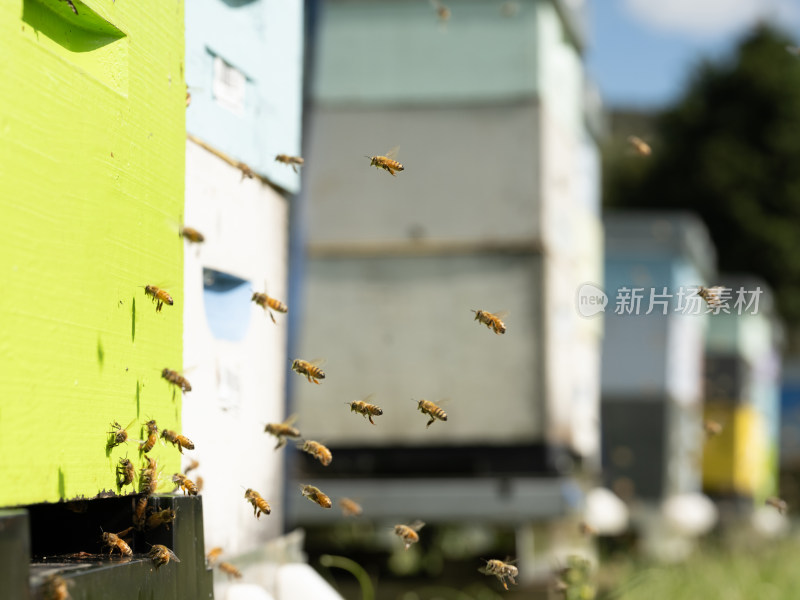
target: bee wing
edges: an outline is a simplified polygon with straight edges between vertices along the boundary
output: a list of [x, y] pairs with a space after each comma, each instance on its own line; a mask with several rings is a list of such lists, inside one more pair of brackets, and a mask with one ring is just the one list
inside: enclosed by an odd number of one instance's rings
[[124, 428], [123, 429], [127, 431], [127, 429], [131, 427], [136, 420], [136, 418], [135, 418]]
[[296, 413], [291, 415], [285, 420], [284, 420], [282, 424], [286, 426], [290, 426], [294, 424], [297, 420], [298, 418], [298, 414]]
[[324, 358], [314, 358], [316, 359], [305, 361], [307, 362], [313, 366], [318, 367], [322, 366], [326, 363], [326, 359]]
[[395, 159], [398, 154], [400, 148], [399, 144], [398, 146], [395, 146], [388, 151], [385, 155], [385, 157], [391, 159]]
[[171, 549], [167, 548], [167, 552], [169, 553], [171, 560], [173, 560], [178, 563], [181, 562], [179, 558], [177, 556]]
[[371, 400], [373, 400], [375, 396], [375, 393], [373, 392], [366, 396], [361, 400], [364, 402], [371, 403]]
[[425, 522], [424, 522], [420, 520], [416, 520], [407, 526], [416, 532], [423, 528], [425, 526]]

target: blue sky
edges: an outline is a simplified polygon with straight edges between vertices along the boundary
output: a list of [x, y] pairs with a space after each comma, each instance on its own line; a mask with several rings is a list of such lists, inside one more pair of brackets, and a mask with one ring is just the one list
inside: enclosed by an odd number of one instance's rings
[[777, 23], [800, 44], [800, 0], [587, 0], [590, 33], [587, 61], [590, 74], [599, 87], [607, 107], [646, 108], [662, 106], [679, 97], [694, 65], [705, 57], [722, 57], [733, 51], [740, 37], [757, 22], [767, 20]]

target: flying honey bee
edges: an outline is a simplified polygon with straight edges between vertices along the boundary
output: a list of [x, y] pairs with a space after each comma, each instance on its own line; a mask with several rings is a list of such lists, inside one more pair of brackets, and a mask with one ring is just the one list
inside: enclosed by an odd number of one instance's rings
[[70, 595], [68, 589], [68, 583], [64, 578], [57, 574], [50, 574], [44, 581], [41, 588], [42, 592], [41, 597], [45, 600], [70, 600]]
[[271, 309], [284, 314], [288, 312], [288, 308], [286, 304], [276, 299], [269, 296], [265, 293], [254, 292], [252, 296], [251, 300], [263, 308], [269, 315], [273, 323], [276, 323], [274, 316], [269, 309]]
[[207, 553], [206, 558], [208, 565], [212, 565], [217, 561], [219, 557], [224, 551], [222, 547], [215, 547]]
[[497, 334], [504, 334], [506, 331], [506, 326], [502, 319], [506, 314], [505, 310], [495, 314], [481, 310], [472, 310], [475, 314], [475, 319], [486, 326]]
[[373, 420], [373, 416], [380, 416], [383, 414], [383, 410], [376, 405], [367, 402], [365, 401], [371, 397], [368, 396], [365, 400], [357, 401], [345, 402], [346, 405], [350, 406], [351, 412], [355, 412], [367, 418], [371, 424], [375, 425]]
[[184, 392], [188, 392], [192, 390], [192, 387], [190, 383], [186, 378], [176, 371], [165, 368], [162, 371], [161, 376], [170, 383], [178, 387]]
[[774, 507], [781, 515], [785, 515], [788, 509], [788, 505], [786, 501], [785, 501], [780, 498], [772, 496], [774, 497], [768, 497], [765, 501], [766, 505]]
[[152, 419], [145, 424], [148, 432], [147, 439], [141, 442], [139, 446], [140, 452], [145, 453], [150, 452], [157, 442], [158, 436], [158, 430], [156, 421]]
[[160, 312], [164, 303], [171, 306], [174, 304], [173, 299], [169, 293], [162, 289], [152, 285], [148, 285], [144, 287], [146, 295], [151, 297], [152, 301], [156, 302], [156, 312]]
[[639, 137], [631, 135], [627, 139], [628, 142], [637, 154], [641, 156], [650, 156], [652, 152], [651, 147]]
[[435, 9], [440, 22], [444, 23], [448, 21], [451, 16], [451, 12], [449, 8], [443, 4], [438, 0], [431, 0], [431, 3]]
[[709, 420], [705, 420], [703, 423], [703, 428], [707, 439], [715, 437], [721, 434], [723, 430], [723, 425], [717, 421]]
[[444, 421], [447, 421], [447, 414], [441, 408], [431, 401], [421, 399], [418, 401], [418, 409], [424, 414], [426, 414], [431, 418], [426, 425], [427, 429], [437, 419]]
[[370, 156], [365, 156], [370, 159], [370, 166], [375, 166], [376, 168], [383, 169], [390, 173], [392, 176], [396, 176], [396, 172], [402, 171], [404, 170], [404, 166], [393, 158], [397, 153], [398, 149], [396, 146], [384, 156], [380, 155]]
[[408, 550], [413, 543], [417, 543], [419, 539], [418, 531], [426, 524], [424, 522], [417, 520], [409, 525], [399, 524], [394, 526], [394, 533], [403, 540], [405, 546], [405, 550]]
[[198, 492], [202, 491], [204, 484], [204, 480], [202, 476], [197, 476], [195, 481], [196, 485], [196, 488]]
[[233, 565], [227, 562], [219, 562], [218, 568], [227, 575], [229, 579], [233, 578], [238, 579], [242, 578], [242, 573]]
[[585, 521], [580, 521], [578, 524], [578, 530], [581, 535], [588, 537], [597, 536], [598, 532], [594, 527]]
[[297, 166], [302, 166], [304, 163], [304, 159], [298, 156], [292, 156], [284, 154], [280, 154], [275, 157], [275, 161], [290, 165], [295, 173], [298, 173]]
[[154, 529], [163, 524], [168, 531], [170, 529], [170, 525], [176, 518], [175, 510], [168, 508], [155, 512], [148, 517], [146, 521], [146, 525], [148, 529]]
[[172, 560], [176, 562], [181, 562], [172, 550], [161, 544], [157, 544], [152, 546], [152, 547], [148, 554], [149, 558], [151, 558], [157, 570], [158, 569]]
[[244, 496], [246, 500], [252, 504], [254, 509], [254, 514], [259, 520], [262, 513], [269, 515], [271, 511], [270, 506], [267, 501], [263, 499], [259, 493], [249, 488], [246, 491]]
[[328, 466], [332, 461], [332, 453], [327, 447], [320, 443], [312, 440], [308, 440], [303, 443], [302, 450], [305, 452], [312, 455], [316, 459], [324, 466]]
[[185, 496], [188, 492], [188, 495], [195, 496], [198, 494], [198, 489], [194, 482], [189, 479], [184, 475], [180, 473], [175, 473], [172, 478], [173, 482], [177, 484], [183, 491]]
[[203, 243], [205, 239], [204, 235], [196, 229], [185, 226], [180, 227], [180, 233], [183, 238], [192, 243]]
[[701, 286], [698, 287], [697, 295], [704, 299], [710, 308], [718, 308], [722, 306], [722, 297], [725, 289], [724, 286], [716, 286], [708, 288]]
[[297, 415], [292, 415], [282, 423], [268, 423], [266, 426], [264, 431], [278, 438], [278, 442], [274, 450], [278, 450], [286, 444], [286, 438], [299, 438], [301, 435], [300, 431], [291, 425], [297, 420]]
[[116, 420], [111, 425], [112, 431], [109, 432], [109, 439], [107, 445], [109, 449], [126, 442], [128, 438], [127, 429], [132, 425], [135, 419], [124, 428], [122, 428]]
[[132, 484], [135, 477], [135, 468], [132, 462], [126, 458], [120, 458], [119, 463], [116, 469], [117, 483], [119, 488]]
[[181, 454], [183, 453], [183, 448], [191, 450], [195, 449], [194, 443], [186, 437], [171, 430], [163, 429], [160, 437], [171, 443], [178, 448]]
[[310, 485], [303, 485], [301, 491], [302, 496], [306, 497], [323, 508], [328, 509], [332, 507], [332, 502], [330, 498], [317, 487]]
[[338, 502], [343, 514], [345, 517], [352, 516], [359, 516], [362, 514], [363, 510], [360, 504], [349, 498], [341, 498]]
[[307, 361], [300, 359], [294, 359], [291, 369], [301, 375], [305, 375], [308, 381], [317, 384], [321, 383], [317, 380], [325, 378], [325, 373], [316, 365], [320, 362], [319, 360]]
[[157, 460], [146, 456], [148, 462], [147, 466], [141, 469], [140, 474], [140, 492], [149, 495], [154, 494], [158, 486], [157, 465]]
[[117, 534], [107, 532], [103, 532], [102, 535], [103, 546], [110, 548], [109, 554], [113, 553], [114, 549], [119, 550], [120, 554], [124, 556], [132, 556], [133, 553], [129, 545]]
[[184, 473], [187, 474], [192, 470], [197, 469], [199, 466], [199, 462], [195, 459], [191, 459], [189, 463], [184, 470]]
[[134, 526], [137, 530], [141, 530], [144, 528], [146, 521], [146, 509], [148, 501], [147, 495], [142, 495], [137, 501], [135, 507], [133, 521]]
[[502, 584], [505, 590], [509, 589], [506, 583], [507, 578], [512, 584], [516, 584], [515, 578], [518, 576], [518, 568], [508, 562], [504, 562], [497, 559], [492, 559], [487, 561], [484, 567], [479, 568], [479, 571], [487, 575], [493, 575], [497, 577]]

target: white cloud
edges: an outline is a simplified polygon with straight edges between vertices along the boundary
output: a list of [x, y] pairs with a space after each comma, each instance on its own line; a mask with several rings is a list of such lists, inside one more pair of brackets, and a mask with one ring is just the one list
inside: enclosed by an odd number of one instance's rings
[[626, 8], [637, 19], [655, 29], [701, 37], [728, 34], [752, 25], [761, 20], [767, 20], [771, 22], [796, 25], [800, 23], [800, 6], [796, 0], [622, 0]]

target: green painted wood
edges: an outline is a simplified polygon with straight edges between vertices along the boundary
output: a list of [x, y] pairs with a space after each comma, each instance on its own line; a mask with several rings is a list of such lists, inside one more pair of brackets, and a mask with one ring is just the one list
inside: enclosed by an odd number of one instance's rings
[[[75, 1], [78, 16], [61, 0], [20, 0], [0, 3], [0, 53], [6, 57], [0, 69], [0, 220], [0, 268], [5, 286], [0, 299], [0, 507], [96, 495], [102, 490], [115, 490], [115, 466], [120, 455], [139, 460], [134, 442], [105, 452], [110, 421], [133, 425], [128, 432], [138, 439], [140, 423], [153, 416], [163, 426], [179, 430], [182, 400], [159, 375], [164, 367], [181, 369], [183, 244], [176, 232], [184, 201], [185, 85], [183, 78], [183, 4], [182, 0]], [[175, 302], [158, 313], [143, 291], [148, 283], [168, 288]], [[158, 444], [154, 452], [167, 474], [179, 469], [178, 451]]]

